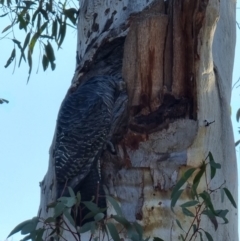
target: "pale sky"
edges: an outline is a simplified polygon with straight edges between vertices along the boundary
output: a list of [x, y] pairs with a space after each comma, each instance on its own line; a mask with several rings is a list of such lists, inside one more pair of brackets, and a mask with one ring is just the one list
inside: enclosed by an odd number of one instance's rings
[[[69, 29], [67, 37], [61, 49], [56, 54], [56, 60], [57, 67], [55, 71], [48, 70], [44, 73], [40, 62], [38, 74], [36, 74], [36, 67], [38, 64], [38, 54], [35, 55], [33, 71], [30, 83], [26, 84], [28, 68], [25, 63], [18, 69], [17, 66], [13, 75], [13, 64], [6, 69], [4, 67], [6, 61], [9, 57], [13, 47], [13, 42], [6, 40], [1, 40], [0, 71], [1, 75], [0, 82], [0, 97], [9, 100], [10, 104], [4, 104], [0, 105], [0, 194], [1, 192], [0, 201], [1, 212], [0, 219], [0, 241], [4, 241], [11, 230], [19, 223], [36, 215], [39, 207], [40, 193], [39, 183], [43, 178], [47, 170], [48, 162], [48, 151], [52, 140], [58, 112], [60, 104], [63, 99], [70, 84], [75, 69], [76, 33]], [[232, 118], [234, 127], [235, 139], [240, 139], [240, 136], [237, 131], [240, 123], [236, 123], [236, 112], [240, 105], [240, 87], [233, 90], [232, 97]], [[235, 66], [233, 78], [234, 83], [240, 76], [240, 40], [238, 39], [236, 50]], [[0, 32], [9, 24], [5, 19], [1, 18], [0, 27]], [[16, 241], [24, 237], [20, 235], [15, 235], [8, 240]], [[239, 160], [239, 147], [237, 153]], [[240, 16], [238, 16], [238, 22], [240, 22]], [[240, 29], [237, 29], [239, 35]]]

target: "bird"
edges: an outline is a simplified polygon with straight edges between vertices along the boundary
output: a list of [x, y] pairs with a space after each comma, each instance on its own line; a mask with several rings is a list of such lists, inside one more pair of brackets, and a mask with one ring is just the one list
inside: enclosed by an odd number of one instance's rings
[[[75, 92], [69, 94], [62, 103], [59, 113], [56, 130], [56, 138], [54, 152], [53, 156], [55, 161], [55, 170], [57, 185], [56, 195], [57, 199], [63, 195], [66, 195], [67, 191], [66, 187], [70, 186], [75, 192], [80, 191], [82, 201], [90, 201], [94, 195], [95, 199], [99, 194], [98, 203], [99, 207], [103, 208], [106, 207], [106, 200], [103, 198], [104, 192], [101, 182], [101, 177], [99, 163], [101, 155], [107, 144], [111, 140], [112, 130], [111, 122], [116, 122], [114, 117], [115, 109], [115, 103], [121, 94], [123, 82], [113, 76], [101, 75], [103, 76], [94, 76], [89, 79], [80, 85]], [[81, 214], [80, 220], [83, 216]]]

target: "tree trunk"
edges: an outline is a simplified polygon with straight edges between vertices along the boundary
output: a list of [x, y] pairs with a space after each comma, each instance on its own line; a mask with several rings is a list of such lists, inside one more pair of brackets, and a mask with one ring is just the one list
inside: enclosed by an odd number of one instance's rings
[[[122, 60], [122, 75], [127, 85], [128, 101], [128, 128], [115, 140], [117, 156], [105, 151], [101, 157], [103, 179], [109, 193], [119, 201], [124, 215], [130, 222], [138, 221], [144, 228], [144, 237], [159, 237], [165, 240], [177, 240], [182, 232], [174, 220], [179, 219], [185, 231], [190, 226], [192, 219], [182, 214], [178, 208], [174, 214], [170, 207], [170, 197], [172, 189], [184, 171], [192, 167], [198, 167], [210, 151], [216, 161], [223, 166], [211, 183], [211, 189], [219, 187], [224, 181], [237, 202], [237, 169], [230, 113], [231, 84], [235, 43], [235, 0], [203, 0], [193, 1], [183, 0], [155, 1], [115, 0], [111, 1], [87, 0], [80, 0], [77, 54], [77, 65], [72, 85], [67, 95], [81, 83], [96, 75], [107, 75], [109, 71], [106, 65], [99, 64], [106, 53], [113, 53], [112, 60]], [[237, 227], [237, 213], [227, 198], [221, 203], [219, 193], [214, 193], [212, 199], [215, 207], [229, 210], [229, 224], [220, 226], [215, 233], [212, 223], [207, 218], [202, 220], [200, 228], [211, 233], [214, 240], [238, 240]], [[55, 200], [54, 162], [51, 147], [50, 154], [49, 169], [41, 185], [41, 200], [39, 215], [44, 218], [52, 215], [45, 205]], [[180, 204], [190, 199], [186, 192], [180, 199]], [[199, 187], [203, 191], [207, 186], [202, 181]], [[68, 232], [67, 240], [75, 240]], [[88, 240], [86, 235], [80, 240]], [[108, 210], [108, 216], [112, 211]]]

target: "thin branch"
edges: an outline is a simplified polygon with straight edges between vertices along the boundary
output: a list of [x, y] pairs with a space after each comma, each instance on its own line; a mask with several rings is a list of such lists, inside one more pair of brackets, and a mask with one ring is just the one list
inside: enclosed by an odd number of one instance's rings
[[75, 234], [78, 234], [74, 232], [70, 229], [70, 228], [67, 223], [64, 219], [63, 217], [62, 221], [63, 219], [63, 223], [67, 226], [69, 232], [71, 232], [71, 233], [75, 239], [77, 241], [78, 241], [80, 240], [76, 238]]
[[[236, 85], [240, 80], [240, 76], [237, 81], [236, 81], [232, 87], [232, 91]], [[238, 87], [239, 87], [239, 86], [238, 85]]]

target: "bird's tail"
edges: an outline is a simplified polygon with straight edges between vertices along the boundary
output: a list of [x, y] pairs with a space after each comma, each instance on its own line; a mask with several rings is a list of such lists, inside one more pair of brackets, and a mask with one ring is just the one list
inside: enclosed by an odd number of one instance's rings
[[[86, 177], [75, 189], [75, 193], [79, 191], [81, 195], [81, 201], [91, 201], [95, 203], [96, 203], [99, 208], [106, 208], [106, 203], [105, 194], [97, 166], [93, 167], [90, 172]], [[89, 219], [83, 221], [83, 218], [90, 212], [84, 204], [81, 204], [79, 209], [78, 212], [77, 218], [76, 220], [77, 226], [81, 226], [86, 222], [92, 221]]]

